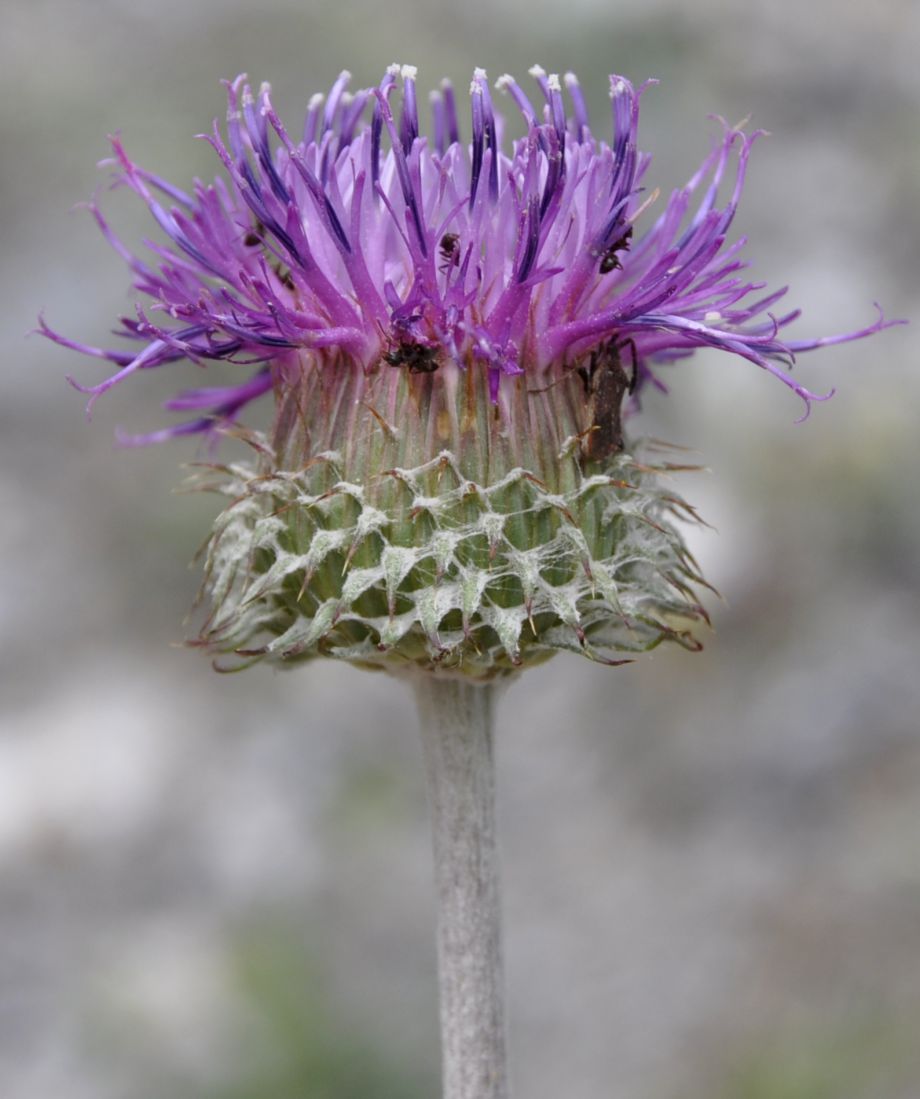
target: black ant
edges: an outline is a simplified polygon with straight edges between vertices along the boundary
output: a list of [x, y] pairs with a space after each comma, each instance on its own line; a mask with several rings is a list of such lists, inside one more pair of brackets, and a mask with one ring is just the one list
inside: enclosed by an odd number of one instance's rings
[[405, 366], [411, 374], [431, 374], [439, 368], [436, 359], [437, 349], [420, 343], [401, 342], [396, 349], [387, 350], [382, 357], [390, 366], [396, 367]]
[[599, 270], [601, 274], [606, 274], [616, 269], [622, 269], [622, 264], [619, 259], [617, 252], [628, 250], [633, 232], [632, 226], [628, 226], [618, 239], [605, 249], [601, 255]]
[[443, 262], [440, 268], [443, 274], [459, 262], [458, 247], [459, 249], [459, 236], [457, 233], [449, 232], [443, 235], [439, 245], [439, 249]]
[[253, 247], [264, 244], [265, 227], [259, 218], [255, 218], [254, 223], [243, 239], [243, 244], [247, 247]]

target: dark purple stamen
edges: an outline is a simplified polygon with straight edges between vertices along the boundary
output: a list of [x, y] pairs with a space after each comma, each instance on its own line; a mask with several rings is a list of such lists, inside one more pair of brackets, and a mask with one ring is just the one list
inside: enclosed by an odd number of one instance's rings
[[449, 81], [443, 80], [441, 87], [444, 103], [445, 117], [447, 129], [447, 139], [449, 145], [456, 144], [460, 141], [457, 110], [453, 88]]
[[380, 94], [385, 99], [394, 85], [399, 69], [399, 65], [391, 65], [379, 86], [379, 94], [375, 94], [376, 101], [371, 125], [371, 150], [372, 182], [375, 186], [375, 191], [380, 177], [381, 142], [383, 123], [383, 113], [379, 99]]
[[442, 94], [433, 91], [430, 96], [430, 105], [432, 121], [432, 139], [433, 145], [439, 156], [443, 157], [447, 149], [447, 142], [445, 112]]
[[344, 69], [334, 83], [329, 93], [323, 114], [323, 134], [333, 129], [337, 110], [341, 102], [346, 89], [351, 79], [351, 73]]
[[[485, 70], [477, 69], [474, 74], [473, 88], [478, 87], [481, 95], [482, 123], [486, 146], [491, 152], [489, 163], [489, 197], [494, 202], [498, 196], [498, 166], [499, 154], [494, 110]], [[473, 92], [474, 105], [477, 93]]]
[[564, 80], [573, 104], [575, 127], [575, 139], [580, 144], [587, 139], [589, 132], [589, 124], [587, 108], [578, 80], [574, 73], [569, 72], [565, 74]]
[[406, 156], [398, 137], [392, 113], [385, 93], [380, 91], [376, 93], [381, 109], [384, 123], [392, 139], [392, 150], [404, 201], [411, 216], [411, 221], [415, 231], [416, 239], [423, 257], [427, 256], [428, 252], [425, 232], [423, 228], [418, 199], [413, 184]]
[[474, 205], [482, 168], [485, 137], [485, 125], [482, 81], [474, 78], [470, 91], [472, 104], [472, 143], [471, 180], [469, 204], [471, 210]]
[[412, 66], [403, 66], [401, 71], [403, 78], [403, 106], [400, 121], [400, 137], [404, 152], [408, 156], [419, 133], [419, 125], [415, 83], [416, 69]]

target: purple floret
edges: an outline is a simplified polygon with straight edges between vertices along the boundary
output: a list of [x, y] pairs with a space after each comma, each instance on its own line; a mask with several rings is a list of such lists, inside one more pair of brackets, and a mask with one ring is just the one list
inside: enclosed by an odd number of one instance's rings
[[[694, 177], [668, 197], [654, 222], [642, 232], [638, 223], [655, 200], [642, 186], [651, 159], [636, 148], [642, 91], [621, 76], [610, 77], [611, 142], [594, 140], [579, 82], [567, 73], [568, 112], [559, 78], [534, 67], [537, 105], [509, 75], [496, 82], [525, 119], [527, 133], [506, 150], [484, 71], [476, 69], [471, 86], [471, 140], [462, 144], [453, 89], [445, 82], [431, 97], [432, 137], [420, 135], [414, 67], [391, 66], [378, 87], [348, 95], [349, 73], [342, 73], [326, 97], [310, 101], [301, 138], [290, 135], [274, 111], [267, 84], [255, 96], [243, 75], [228, 85], [227, 129], [207, 135], [227, 174], [189, 194], [132, 163], [117, 136], [111, 140], [120, 179], [144, 201], [168, 242], [144, 242], [153, 259], [141, 260], [116, 236], [94, 202], [90, 207], [103, 234], [133, 271], [135, 289], [147, 302], [117, 332], [141, 350], [106, 350], [70, 340], [41, 322], [41, 332], [58, 344], [113, 363], [118, 371], [94, 386], [71, 383], [93, 401], [133, 373], [182, 361], [235, 363], [247, 374], [238, 385], [188, 389], [166, 403], [167, 410], [199, 413], [194, 419], [124, 442], [157, 442], [176, 435], [217, 432], [237, 422], [242, 410], [294, 370], [329, 361], [339, 369], [375, 370], [395, 348], [463, 369], [486, 369], [493, 401], [499, 400], [503, 379], [524, 373], [539, 379], [578, 363], [601, 344], [629, 342], [635, 358], [638, 390], [649, 384], [664, 388], [655, 370], [704, 346], [735, 353], [778, 377], [806, 403], [828, 399], [795, 382], [789, 372], [795, 353], [872, 334], [892, 323], [882, 317], [858, 331], [816, 340], [786, 340], [780, 335], [800, 311], [772, 312], [787, 288], [768, 293], [744, 275], [743, 239], [726, 242], [757, 136], [726, 126]], [[397, 118], [391, 104], [399, 80], [403, 104]]]

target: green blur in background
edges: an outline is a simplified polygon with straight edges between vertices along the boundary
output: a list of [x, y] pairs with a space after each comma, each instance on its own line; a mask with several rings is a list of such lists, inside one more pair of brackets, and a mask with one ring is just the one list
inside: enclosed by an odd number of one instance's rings
[[[192, 440], [140, 452], [113, 448], [115, 426], [142, 433], [168, 420], [158, 404], [178, 388], [167, 367], [105, 396], [88, 425], [65, 373], [92, 384], [105, 367], [24, 335], [41, 309], [54, 327], [88, 343], [104, 343], [116, 315], [134, 311], [127, 273], [77, 204], [98, 189], [114, 227], [132, 244], [152, 230], [139, 203], [94, 167], [118, 129], [132, 158], [180, 185], [216, 173], [216, 157], [195, 136], [225, 114], [221, 77], [271, 81], [282, 118], [296, 131], [307, 100], [348, 67], [358, 86], [376, 82], [390, 61], [418, 64], [420, 92], [449, 75], [462, 94], [475, 65], [525, 78], [530, 64], [579, 73], [598, 136], [608, 133], [607, 73], [661, 80], [642, 100], [641, 146], [655, 155], [647, 182], [667, 192], [691, 175], [717, 131], [710, 112], [772, 131], [755, 149], [735, 231], [749, 235], [754, 277], [791, 286], [800, 339], [863, 326], [879, 300], [889, 316], [917, 318], [920, 210], [920, 7], [906, 0], [861, 5], [659, 0], [353, 4], [11, 0], [0, 35], [3, 359], [0, 380], [0, 1087], [4, 1099], [420, 1099], [437, 1093], [433, 890], [416, 719], [399, 683], [335, 665], [221, 677], [178, 643], [199, 577], [188, 565], [207, 533], [216, 501], [172, 492], [199, 455]], [[713, 352], [675, 366], [670, 396], [649, 395], [638, 430], [693, 448], [710, 473], [681, 477], [677, 487], [717, 529], [689, 535], [705, 574], [726, 596], [710, 603], [715, 629], [702, 655], [662, 651], [624, 670], [561, 657], [510, 688], [500, 707], [499, 759], [512, 1063], [517, 1094], [534, 1099], [915, 1099], [920, 1092], [920, 768], [918, 404], [914, 325], [800, 359], [801, 379], [838, 394], [799, 426], [797, 398], [752, 365]]]

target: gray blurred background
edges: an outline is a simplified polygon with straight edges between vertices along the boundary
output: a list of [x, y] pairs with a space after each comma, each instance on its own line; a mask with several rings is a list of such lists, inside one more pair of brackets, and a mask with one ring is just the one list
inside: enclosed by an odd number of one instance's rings
[[[172, 493], [195, 449], [190, 441], [140, 452], [114, 449], [113, 431], [157, 428], [170, 377], [130, 383], [100, 402], [91, 426], [63, 374], [95, 381], [99, 367], [25, 334], [40, 308], [59, 330], [96, 343], [131, 302], [125, 271], [84, 212], [69, 212], [107, 178], [94, 167], [117, 128], [134, 158], [182, 185], [217, 162], [195, 135], [224, 113], [219, 77], [270, 79], [283, 114], [295, 129], [306, 100], [347, 66], [364, 85], [393, 60], [418, 63], [422, 88], [449, 74], [464, 89], [474, 64], [523, 76], [531, 63], [579, 72], [598, 119], [607, 117], [606, 73], [662, 79], [643, 101], [642, 146], [656, 155], [649, 182], [667, 191], [692, 173], [713, 134], [710, 111], [772, 131], [754, 155], [737, 232], [750, 232], [755, 272], [775, 286], [790, 280], [802, 338], [864, 325], [880, 300], [890, 316], [916, 317], [920, 243], [920, 6], [905, 0], [869, 4], [652, 0], [469, 0], [456, 6], [219, 0], [11, 0], [0, 21], [3, 369], [0, 375], [0, 1096], [11, 1099], [428, 1099], [437, 1093], [433, 905], [424, 793], [412, 706], [400, 683], [335, 665], [218, 677], [202, 657], [177, 646], [199, 576], [189, 567], [217, 501]], [[678, 487], [718, 530], [690, 534], [706, 573], [726, 597], [710, 602], [716, 628], [701, 656], [662, 651], [620, 671], [560, 657], [508, 689], [500, 713], [499, 759], [512, 1055], [517, 1096], [538, 1099], [915, 1099], [920, 1093], [920, 770], [918, 382], [913, 326], [801, 360], [805, 383], [839, 393], [798, 426], [799, 401], [753, 366], [714, 354], [676, 368], [672, 396], [648, 399], [643, 430], [695, 448], [711, 472], [681, 478]], [[105, 196], [106, 210], [128, 241], [150, 229], [138, 205], [121, 192]]]

